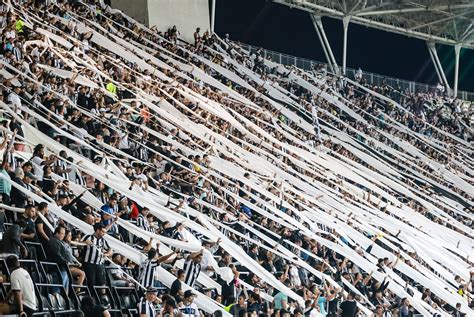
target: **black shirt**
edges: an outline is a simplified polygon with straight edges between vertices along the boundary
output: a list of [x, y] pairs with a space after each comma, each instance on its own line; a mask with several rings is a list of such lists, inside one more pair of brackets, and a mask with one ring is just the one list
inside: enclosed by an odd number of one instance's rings
[[236, 293], [236, 289], [235, 287], [236, 279], [234, 279], [229, 283], [219, 277], [218, 281], [222, 289], [221, 294], [223, 301], [224, 301], [230, 297], [234, 297], [235, 299]]
[[181, 281], [178, 279], [176, 279], [172, 284], [171, 286], [170, 293], [171, 296], [176, 297], [181, 289]]
[[358, 309], [355, 301], [345, 300], [347, 301], [342, 302], [340, 306], [340, 307], [342, 310], [342, 317], [355, 317]]
[[18, 256], [20, 255], [19, 248], [22, 244], [20, 238], [21, 240], [21, 231], [20, 227], [16, 224], [15, 224], [11, 226], [4, 232], [2, 241], [1, 239], [0, 242], [0, 253], [8, 253], [15, 254]]
[[88, 311], [84, 311], [84, 317], [98, 317], [103, 316], [104, 311], [106, 311], [107, 310], [103, 307], [99, 305], [97, 305], [92, 308], [92, 309]]
[[[36, 228], [39, 224], [43, 224], [43, 230], [48, 237], [49, 238], [51, 238], [53, 235], [52, 231], [50, 230], [49, 226], [46, 225], [40, 216], [38, 216], [35, 222], [35, 224]], [[43, 245], [47, 243], [47, 241], [43, 236], [38, 234], [38, 238], [39, 240]]]
[[23, 220], [26, 224], [26, 226], [24, 230], [23, 231], [24, 234], [34, 234], [34, 238], [32, 239], [23, 239], [23, 240], [31, 242], [39, 242], [38, 238], [37, 238], [35, 222], [30, 218], [26, 218], [20, 215], [19, 220]]

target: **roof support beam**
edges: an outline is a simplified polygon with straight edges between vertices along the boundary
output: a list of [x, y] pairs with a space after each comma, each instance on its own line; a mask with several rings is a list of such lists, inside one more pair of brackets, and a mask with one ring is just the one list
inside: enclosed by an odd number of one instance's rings
[[[362, 8], [362, 9], [351, 12], [354, 14], [364, 12], [373, 11], [373, 10], [382, 8], [393, 4], [391, 3], [382, 3], [380, 4], [369, 6], [368, 7], [364, 5]], [[367, 1], [365, 0], [365, 5]]]
[[[449, 45], [456, 45], [458, 41], [444, 37], [430, 34], [413, 30], [383, 22], [377, 21], [368, 17], [358, 16], [361, 14], [366, 14], [365, 10], [371, 7], [366, 7], [362, 13], [361, 10], [353, 12], [350, 22], [383, 30], [421, 39], [425, 41], [433, 41], [437, 43]], [[295, 8], [306, 11], [320, 12], [321, 14], [336, 18], [342, 19], [344, 17], [344, 13], [335, 9], [329, 8], [304, 0], [298, 0], [298, 2], [289, 2], [292, 0], [273, 0], [273, 2], [278, 3]], [[463, 7], [474, 8], [474, 3], [469, 4], [446, 6], [435, 6], [429, 7], [429, 10], [440, 10], [444, 7], [455, 8], [459, 8]], [[474, 49], [474, 44], [469, 41], [463, 41], [462, 44], [464, 48]], [[419, 11], [419, 12], [428, 10], [426, 7], [416, 7], [414, 8], [407, 8], [407, 9]], [[394, 11], [399, 12], [399, 9]], [[378, 7], [384, 6], [383, 4]]]
[[456, 15], [450, 16], [446, 18], [441, 19], [427, 23], [420, 25], [415, 26], [411, 28], [408, 29], [411, 30], [412, 30], [421, 28], [432, 25], [447, 21], [455, 19], [457, 17], [463, 16], [464, 15], [471, 14], [474, 10], [470, 10]]
[[428, 11], [441, 10], [448, 10], [459, 9], [474, 8], [474, 2], [469, 4], [447, 5], [442, 5], [430, 7], [424, 7], [426, 6], [421, 7], [405, 8], [398, 9], [382, 10], [378, 10], [365, 12], [361, 12], [356, 14], [358, 16], [366, 16], [371, 15], [369, 16], [384, 15], [391, 14], [408, 13]]
[[461, 34], [460, 40], [461, 42], [465, 40], [473, 33], [474, 33], [472, 28], [473, 24], [472, 22], [466, 29], [462, 35]]
[[337, 74], [339, 70], [333, 54], [329, 43], [325, 34], [321, 19], [322, 18], [311, 13], [311, 19], [320, 41], [326, 58], [328, 62], [331, 72]]
[[454, 88], [453, 97], [457, 97], [458, 88], [459, 70], [459, 64], [460, 52], [462, 47], [461, 44], [457, 44], [454, 46], [455, 52], [455, 67]]
[[345, 76], [346, 74], [346, 69], [347, 51], [347, 38], [348, 28], [350, 20], [350, 16], [345, 16], [343, 19], [343, 55], [342, 72]]
[[[458, 42], [449, 39], [420, 32], [409, 30], [405, 28], [392, 25], [372, 20], [357, 16], [353, 16], [351, 20], [354, 24], [355, 23], [371, 27], [378, 28], [390, 32], [401, 34], [407, 36], [411, 36], [429, 41], [433, 41], [444, 44], [449, 45], [454, 45]], [[466, 44], [467, 47], [473, 49], [474, 46]]]
[[435, 43], [431, 42], [427, 42], [427, 45], [429, 53], [435, 68], [435, 70], [438, 76], [439, 82], [443, 84], [449, 94], [450, 91], [450, 87], [446, 77], [441, 63], [440, 62], [437, 52], [436, 48]]

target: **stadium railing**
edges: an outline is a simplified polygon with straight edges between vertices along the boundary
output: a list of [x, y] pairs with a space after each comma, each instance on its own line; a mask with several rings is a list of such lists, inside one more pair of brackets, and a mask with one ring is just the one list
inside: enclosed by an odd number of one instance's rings
[[[234, 42], [246, 51], [251, 53], [255, 52], [259, 49], [261, 49], [262, 53], [265, 58], [271, 58], [272, 61], [285, 65], [293, 65], [301, 69], [310, 70], [317, 65], [327, 65], [327, 63], [312, 60], [285, 54], [239, 42]], [[381, 85], [384, 80], [389, 86], [398, 88], [401, 92], [407, 90], [411, 92], [422, 91], [422, 92], [434, 90], [437, 88], [436, 87], [428, 84], [405, 80], [368, 72], [363, 70], [363, 74], [368, 83], [377, 85]], [[463, 100], [474, 101], [474, 92], [458, 91], [458, 98]], [[357, 70], [351, 68], [347, 68], [347, 76], [353, 78]]]

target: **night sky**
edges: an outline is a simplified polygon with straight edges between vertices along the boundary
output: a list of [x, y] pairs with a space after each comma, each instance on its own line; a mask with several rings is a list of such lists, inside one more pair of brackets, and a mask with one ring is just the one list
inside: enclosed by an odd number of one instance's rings
[[[296, 56], [326, 62], [325, 56], [308, 12], [290, 8], [282, 5], [262, 0], [217, 0], [216, 5], [216, 16], [215, 29], [217, 33], [222, 36], [227, 32], [233, 40]], [[348, 34], [348, 44], [347, 67], [353, 68], [397, 78], [433, 84], [438, 82], [437, 76], [424, 41], [350, 23]], [[343, 28], [341, 19], [323, 18], [323, 24], [338, 65], [342, 65]], [[459, 90], [474, 91], [474, 50], [461, 49]], [[452, 88], [454, 79], [454, 48], [449, 46], [437, 45], [439, 57], [442, 63], [449, 82]]]

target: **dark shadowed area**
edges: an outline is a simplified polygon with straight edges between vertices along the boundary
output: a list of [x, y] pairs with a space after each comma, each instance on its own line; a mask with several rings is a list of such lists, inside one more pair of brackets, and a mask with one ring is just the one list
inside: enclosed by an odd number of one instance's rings
[[[264, 0], [245, 0], [233, 1], [216, 1], [216, 31], [219, 35], [230, 34], [231, 39], [292, 55], [326, 62], [324, 54], [308, 13]], [[353, 68], [361, 67], [363, 70], [398, 78], [432, 84], [436, 84], [438, 80], [426, 46], [425, 41], [350, 23], [348, 35], [348, 45], [347, 66]], [[460, 90], [474, 91], [474, 50], [461, 49], [459, 86]], [[330, 18], [323, 18], [323, 23], [334, 54], [338, 64], [342, 64], [342, 44], [343, 34], [342, 21]], [[454, 47], [438, 45], [438, 53], [451, 86], [454, 80]]]

